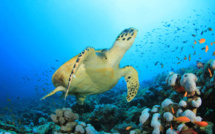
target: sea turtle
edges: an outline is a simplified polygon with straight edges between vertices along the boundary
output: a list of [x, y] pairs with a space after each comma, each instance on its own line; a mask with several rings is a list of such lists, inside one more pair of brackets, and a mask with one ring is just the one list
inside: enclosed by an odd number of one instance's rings
[[77, 103], [83, 105], [85, 99], [87, 95], [98, 94], [102, 93], [109, 90], [115, 86], [120, 78], [124, 77], [127, 83], [127, 96], [126, 98], [129, 103], [137, 94], [139, 88], [139, 84], [138, 73], [134, 68], [130, 66], [126, 66], [122, 68], [119, 67], [119, 64], [126, 51], [131, 47], [134, 41], [137, 34], [137, 30], [133, 28], [129, 28], [124, 30], [123, 30], [117, 38], [113, 45], [109, 50], [105, 49], [96, 51], [94, 48], [87, 48], [79, 54], [68, 61], [64, 64], [53, 74], [52, 79], [53, 84], [56, 88], [51, 92], [47, 95], [42, 98], [43, 99], [54, 94], [59, 91], [63, 92], [62, 96], [65, 96], [65, 100], [68, 94], [75, 95]]

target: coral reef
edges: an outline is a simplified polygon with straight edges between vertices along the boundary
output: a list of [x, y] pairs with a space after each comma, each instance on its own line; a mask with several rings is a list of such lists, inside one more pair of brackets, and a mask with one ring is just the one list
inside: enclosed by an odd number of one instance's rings
[[[143, 87], [141, 86], [136, 97], [128, 104], [126, 100], [126, 85], [118, 85], [113, 89], [102, 94], [89, 96], [86, 100], [84, 105], [78, 105], [73, 97], [68, 97], [66, 101], [62, 100], [56, 99], [58, 94], [49, 99], [42, 102], [42, 104], [38, 97], [31, 100], [25, 100], [11, 101], [5, 106], [0, 108], [0, 132], [21, 133], [42, 133], [46, 134], [53, 133], [74, 133], [93, 134], [98, 133], [102, 134], [107, 133], [133, 134], [156, 133], [173, 133], [180, 132], [210, 134], [214, 133], [214, 125], [215, 121], [213, 120], [215, 107], [214, 103], [215, 99], [215, 67], [214, 69], [215, 60], [210, 60], [201, 68], [195, 68], [194, 66], [174, 71], [167, 74], [163, 73], [156, 76], [154, 80], [149, 82], [148, 87]], [[143, 82], [144, 86], [148, 84]], [[156, 81], [153, 85], [153, 81]]]
[[94, 134], [98, 133], [91, 124], [87, 124], [87, 126], [85, 122], [81, 122], [77, 119], [79, 119], [79, 115], [77, 113], [73, 113], [71, 108], [63, 108], [61, 109], [57, 109], [55, 110], [55, 114], [51, 114], [50, 118], [51, 118], [54, 123], [59, 126], [60, 126], [60, 130], [54, 132], [57, 134], [58, 133], [71, 133], [84, 134], [86, 131], [86, 134]]

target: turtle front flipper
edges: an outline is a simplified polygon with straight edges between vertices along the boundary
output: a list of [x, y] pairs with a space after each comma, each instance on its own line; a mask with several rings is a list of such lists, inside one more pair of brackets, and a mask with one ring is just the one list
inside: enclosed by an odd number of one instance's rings
[[57, 92], [60, 91], [64, 91], [65, 92], [66, 91], [65, 87], [61, 86], [56, 87], [53, 91], [52, 91], [48, 94], [39, 100], [42, 100], [48, 97], [53, 95]]
[[82, 63], [86, 60], [88, 60], [91, 56], [92, 55], [96, 55], [95, 53], [95, 49], [93, 48], [86, 48], [85, 50], [81, 52], [77, 58], [77, 59], [70, 74], [68, 84], [66, 91], [65, 98], [65, 100], [68, 94], [68, 92], [70, 88], [71, 83], [73, 79], [74, 77], [75, 79], [75, 74], [79, 68]]
[[127, 96], [126, 98], [129, 103], [134, 97], [135, 97], [137, 93], [139, 88], [139, 84], [138, 73], [134, 68], [130, 66], [125, 66], [127, 67], [122, 68], [122, 75], [125, 79], [127, 83]]

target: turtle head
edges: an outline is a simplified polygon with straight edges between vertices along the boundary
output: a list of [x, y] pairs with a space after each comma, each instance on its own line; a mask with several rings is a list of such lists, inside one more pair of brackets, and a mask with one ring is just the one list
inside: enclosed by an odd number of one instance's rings
[[120, 48], [125, 50], [127, 51], [132, 45], [136, 37], [137, 33], [138, 30], [134, 28], [129, 28], [124, 30], [119, 34], [119, 35], [116, 40], [114, 44], [114, 48], [116, 45], [116, 47], [120, 47]]

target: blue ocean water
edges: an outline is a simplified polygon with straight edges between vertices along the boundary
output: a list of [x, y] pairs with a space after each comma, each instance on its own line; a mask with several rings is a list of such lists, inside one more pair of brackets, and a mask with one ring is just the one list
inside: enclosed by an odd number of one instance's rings
[[[51, 78], [54, 72], [64, 63], [76, 55], [89, 46], [98, 49], [110, 48], [114, 42], [119, 33], [126, 28], [133, 27], [139, 30], [135, 41], [133, 45], [125, 54], [120, 64], [120, 67], [131, 65], [138, 71], [139, 75], [140, 84], [142, 87], [145, 80], [153, 80], [156, 75], [184, 68], [190, 66], [196, 66], [197, 61], [205, 62], [210, 59], [214, 58], [213, 54], [215, 45], [211, 46], [210, 43], [215, 41], [214, 35], [215, 13], [214, 8], [215, 0], [165, 0], [161, 1], [155, 0], [136, 0], [132, 1], [126, 0], [110, 0], [106, 1], [96, 0], [91, 1], [69, 0], [59, 1], [61, 0], [22, 0], [18, 1], [10, 0], [0, 0], [0, 61], [1, 65], [0, 72], [0, 105], [4, 105], [8, 99], [14, 100], [18, 97], [27, 99], [41, 97], [55, 88], [51, 82]], [[205, 43], [199, 45], [198, 41], [202, 38], [206, 39]], [[120, 79], [119, 84], [125, 86], [124, 79]], [[208, 52], [205, 52], [206, 45], [210, 46]], [[208, 31], [209, 26], [214, 31]], [[197, 40], [196, 46], [193, 40]], [[191, 54], [191, 60], [188, 59]], [[188, 60], [184, 60], [185, 56]], [[193, 38], [192, 34], [196, 35]], [[159, 64], [155, 65], [156, 61]]]

